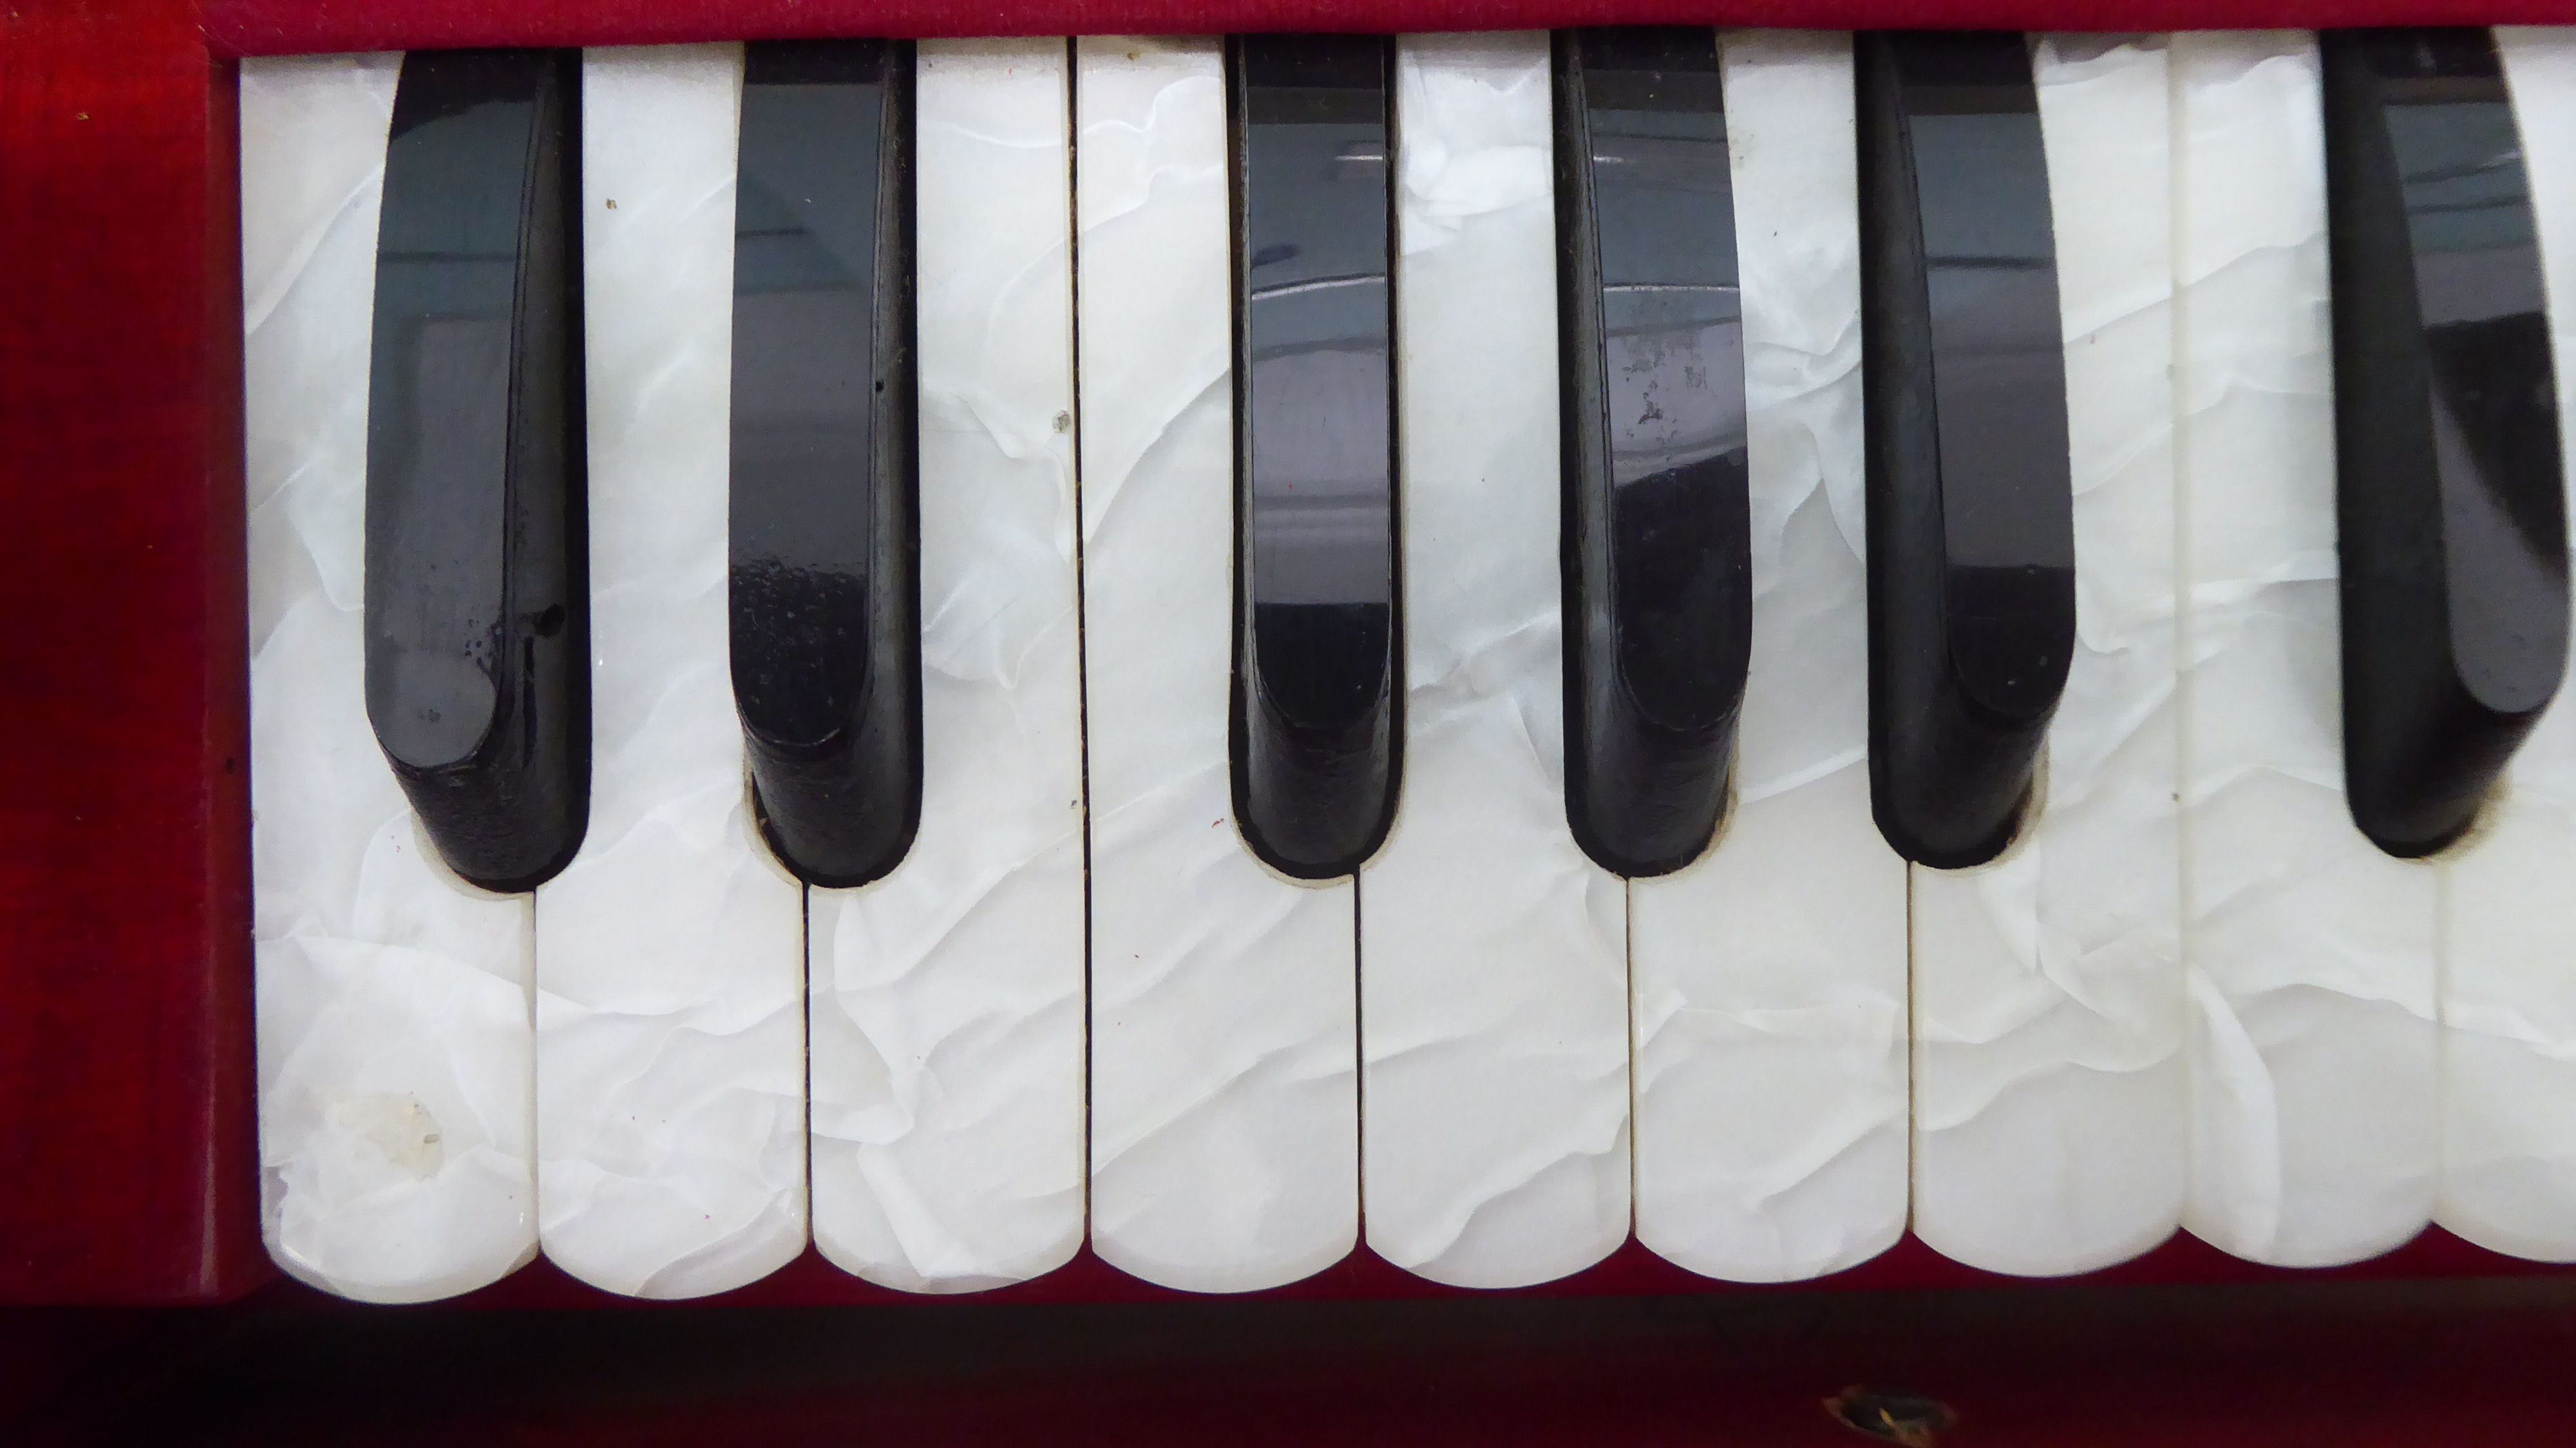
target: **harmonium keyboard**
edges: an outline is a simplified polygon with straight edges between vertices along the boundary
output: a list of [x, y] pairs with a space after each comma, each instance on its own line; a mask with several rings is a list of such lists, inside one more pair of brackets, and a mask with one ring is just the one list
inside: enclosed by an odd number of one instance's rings
[[1254, 4], [709, 0], [638, 6], [54, 0], [0, 20], [0, 594], [8, 614], [0, 867], [0, 1300], [219, 1301], [283, 1273], [344, 1298], [415, 1303], [542, 1280], [552, 1300], [1560, 1289], [2245, 1278], [2297, 1269], [2498, 1275], [2576, 1259], [2576, 768], [2563, 429], [2576, 327], [2576, 32], [2556, 0], [2180, 3], [1254, 0]]

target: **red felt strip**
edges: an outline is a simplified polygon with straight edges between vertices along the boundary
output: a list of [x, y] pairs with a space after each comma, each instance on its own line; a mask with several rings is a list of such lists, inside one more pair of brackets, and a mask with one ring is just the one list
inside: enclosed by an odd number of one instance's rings
[[513, 44], [598, 45], [835, 35], [910, 36], [1223, 33], [1239, 30], [1408, 32], [1519, 29], [1598, 24], [1697, 24], [1794, 28], [1984, 28], [2119, 31], [2413, 24], [2576, 23], [2576, 0], [1230, 0], [626, 0], [205, 0], [205, 26], [210, 45], [229, 54], [279, 54]]

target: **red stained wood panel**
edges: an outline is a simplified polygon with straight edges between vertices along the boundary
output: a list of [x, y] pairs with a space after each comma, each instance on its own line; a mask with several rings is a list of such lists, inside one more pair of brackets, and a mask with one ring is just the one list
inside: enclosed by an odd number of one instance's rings
[[0, 1301], [182, 1302], [236, 1295], [268, 1275], [256, 1236], [249, 961], [235, 133], [230, 63], [210, 63], [189, 5], [171, 0], [38, 0], [11, 6], [0, 30], [0, 619], [0, 1011]]
[[2576, 0], [964, 0], [553, 0], [336, 0], [206, 0], [205, 25], [210, 44], [235, 55], [511, 44], [595, 45], [832, 35], [1175, 34], [1262, 30], [1396, 32], [1538, 28], [1584, 24], [1711, 24], [1797, 28], [1989, 28], [2122, 31], [2386, 24], [2470, 24], [2576, 22]]

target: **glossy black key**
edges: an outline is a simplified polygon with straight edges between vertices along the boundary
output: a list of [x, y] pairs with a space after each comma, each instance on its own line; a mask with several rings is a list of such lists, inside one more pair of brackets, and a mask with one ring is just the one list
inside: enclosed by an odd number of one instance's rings
[[528, 890], [569, 861], [585, 828], [590, 776], [577, 51], [414, 52], [403, 63], [391, 123], [382, 203], [373, 316], [365, 516], [365, 689], [373, 729], [430, 840], [458, 875], [497, 891]]
[[732, 381], [729, 616], [732, 678], [765, 838], [794, 874], [818, 886], [855, 886], [887, 873], [907, 851], [918, 823], [921, 787], [913, 193], [913, 51], [909, 41], [756, 42], [746, 47], [737, 192]]
[[1235, 229], [1237, 620], [1231, 751], [1234, 801], [1242, 837], [1263, 860], [1292, 877], [1324, 878], [1352, 873], [1383, 841], [1395, 803], [1401, 748], [1399, 590], [1397, 584], [1389, 150], [1392, 43], [1384, 37], [1262, 35], [1230, 40], [1227, 57]]
[[2050, 199], [2030, 58], [2018, 33], [1879, 33], [1856, 36], [1869, 606], [1870, 754], [1874, 815], [1885, 838], [1909, 860], [1946, 869], [1982, 864], [2006, 848], [2027, 810], [2038, 753], [2065, 681], [2074, 639], [2072, 507], [2063, 354]]
[[1622, 876], [1655, 875], [1683, 867], [1705, 849], [1724, 810], [1749, 653], [1751, 609], [1743, 348], [1730, 164], [1714, 30], [1691, 28], [1566, 31], [1554, 37], [1554, 84], [1566, 657], [1567, 806], [1574, 837], [1594, 860]]
[[2555, 381], [2532, 208], [2518, 135], [2493, 45], [2486, 30], [2332, 31], [2321, 37], [2335, 348], [2344, 730], [2348, 803], [2359, 828], [2384, 850], [2403, 857], [2430, 854], [2468, 830], [2485, 795], [2560, 685], [2569, 629], [2569, 586]]

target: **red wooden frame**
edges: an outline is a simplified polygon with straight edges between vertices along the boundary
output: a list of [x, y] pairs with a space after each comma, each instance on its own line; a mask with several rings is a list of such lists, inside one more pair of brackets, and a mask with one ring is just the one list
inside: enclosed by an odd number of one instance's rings
[[[0, 1302], [169, 1303], [234, 1299], [273, 1276], [258, 1239], [249, 955], [235, 54], [490, 43], [618, 43], [796, 34], [1203, 32], [1253, 28], [1420, 30], [1635, 21], [1831, 26], [1907, 24], [2123, 29], [2373, 22], [2576, 21], [2576, 0], [1243, 0], [556, 0], [25, 0], [0, 12], [0, 618], [0, 756], [11, 768], [0, 794]], [[2433, 1232], [2344, 1276], [2491, 1275], [2545, 1272]], [[2089, 1282], [2208, 1282], [2281, 1279], [2184, 1237]], [[1631, 1245], [1547, 1293], [1721, 1291]], [[724, 1301], [857, 1302], [900, 1298], [842, 1275], [813, 1255]], [[1829, 1285], [1879, 1287], [1996, 1284], [1911, 1242]], [[1051, 1277], [992, 1295], [1003, 1301], [1163, 1297], [1086, 1256]], [[1441, 1295], [1364, 1251], [1281, 1296]], [[481, 1303], [572, 1305], [617, 1302], [541, 1266], [476, 1295]]]

